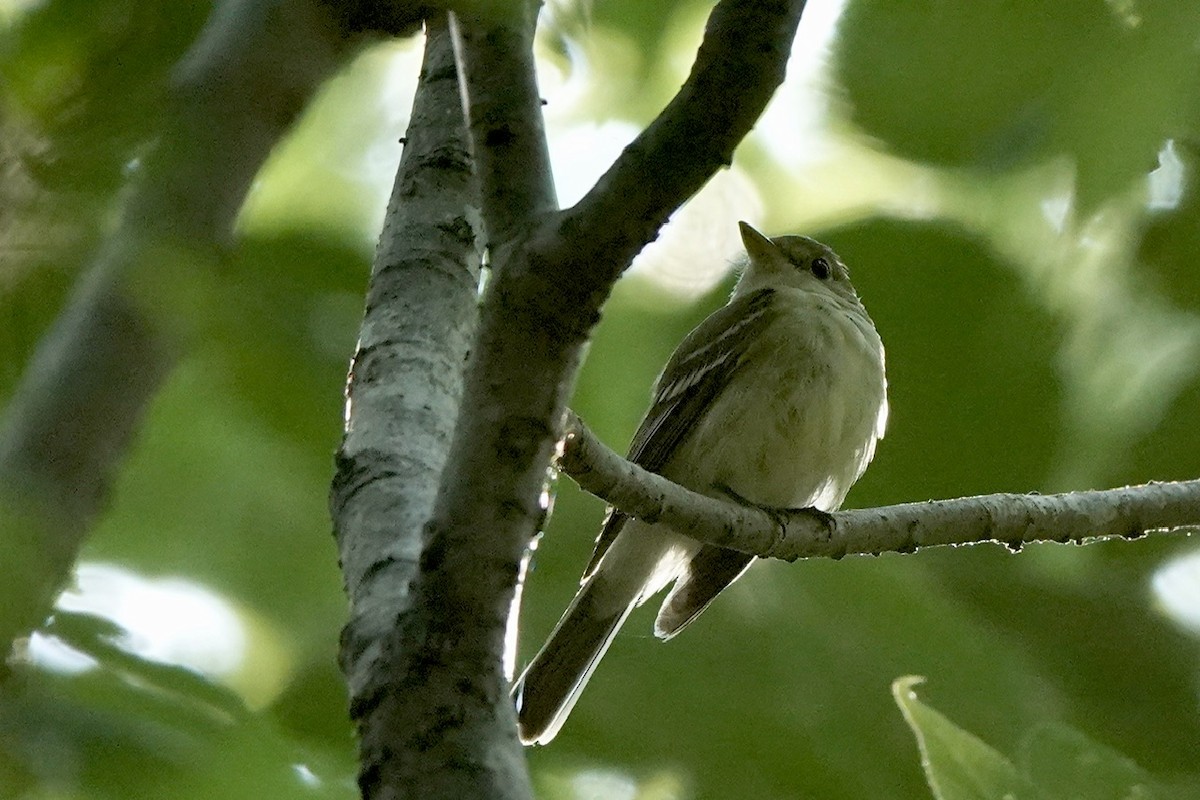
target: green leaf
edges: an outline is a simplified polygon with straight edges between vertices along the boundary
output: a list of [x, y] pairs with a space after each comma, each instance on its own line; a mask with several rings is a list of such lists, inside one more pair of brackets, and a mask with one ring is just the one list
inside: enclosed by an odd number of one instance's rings
[[892, 689], [895, 699], [917, 739], [927, 779], [936, 800], [1031, 800], [1048, 797], [1038, 791], [1007, 758], [978, 738], [959, 727], [937, 711], [919, 701], [914, 690], [924, 679], [916, 676], [905, 676], [893, 682]]
[[1167, 785], [1120, 752], [1096, 742], [1069, 726], [1052, 722], [1039, 723], [1023, 738], [1016, 763], [917, 698], [914, 688], [925, 679], [906, 675], [892, 683], [894, 697], [918, 742], [927, 779], [937, 800], [1025, 800], [1032, 797], [1047, 800], [1146, 800], [1195, 797], [1200, 786], [1195, 775]]
[[1062, 724], [1044, 723], [1032, 729], [1021, 745], [1019, 759], [1022, 770], [1035, 783], [1058, 798], [1089, 800], [1149, 800], [1153, 798], [1196, 797], [1196, 786], [1187, 794], [1161, 786], [1157, 779], [1120, 752], [1093, 741], [1079, 731]]

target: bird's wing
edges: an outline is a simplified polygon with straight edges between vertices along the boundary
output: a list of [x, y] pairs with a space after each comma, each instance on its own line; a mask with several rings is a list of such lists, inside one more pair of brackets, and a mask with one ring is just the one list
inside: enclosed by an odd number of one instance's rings
[[[749, 347], [769, 323], [774, 290], [764, 289], [740, 298], [714, 312], [686, 337], [670, 358], [660, 377], [651, 406], [633, 437], [628, 456], [629, 460], [652, 472], [660, 472], [694, 428], [704, 412], [728, 385], [731, 377], [742, 365]], [[615, 509], [610, 509], [596, 542], [594, 552], [581, 580], [589, 578], [629, 518]]]

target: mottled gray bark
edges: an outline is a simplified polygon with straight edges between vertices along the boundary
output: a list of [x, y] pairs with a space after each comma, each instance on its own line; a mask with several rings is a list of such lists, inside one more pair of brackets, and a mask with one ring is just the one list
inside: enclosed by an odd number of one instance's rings
[[465, 376], [461, 408], [405, 612], [380, 644], [360, 640], [356, 647], [377, 652], [381, 679], [365, 681], [372, 691], [355, 691], [353, 713], [362, 734], [365, 760], [359, 782], [365, 797], [528, 798], [531, 792], [503, 667], [504, 635], [521, 559], [544, 514], [539, 501], [581, 350], [616, 279], [672, 212], [725, 164], [780, 82], [803, 3], [725, 0], [714, 11], [692, 75], [667, 109], [625, 152], [593, 192], [573, 210], [556, 213], [531, 56], [533, 16], [460, 20], [458, 47], [493, 272]]
[[[426, 59], [398, 183], [412, 187], [395, 193], [389, 218], [410, 219], [416, 238], [449, 229], [464, 234], [457, 260], [448, 256], [441, 265], [413, 263], [409, 279], [386, 298], [400, 316], [392, 320], [407, 356], [380, 369], [379, 380], [400, 381], [406, 391], [430, 396], [418, 409], [396, 408], [400, 415], [379, 461], [395, 458], [395, 476], [416, 478], [417, 487], [394, 488], [397, 529], [361, 541], [396, 558], [378, 561], [367, 575], [378, 590], [355, 598], [355, 560], [345, 567], [351, 595], [358, 601], [381, 598], [377, 626], [357, 612], [343, 644], [343, 664], [351, 681], [352, 713], [360, 732], [362, 761], [359, 782], [363, 797], [528, 798], [532, 792], [502, 669], [504, 625], [508, 608], [494, 601], [515, 586], [515, 573], [506, 566], [520, 557], [476, 559], [480, 550], [506, 543], [485, 520], [493, 511], [491, 485], [505, 489], [507, 463], [495, 464], [498, 453], [486, 446], [457, 458], [449, 439], [457, 413], [467, 333], [474, 333], [476, 286], [460, 256], [473, 253], [466, 206], [474, 202], [465, 168], [466, 143], [461, 96], [449, 68], [454, 62], [446, 27], [431, 25]], [[456, 23], [457, 65], [470, 99], [470, 119], [489, 219], [484, 223], [493, 245], [498, 232], [527, 229], [538, 215], [555, 208], [532, 60], [533, 14], [527, 15]], [[413, 551], [412, 525], [429, 519], [438, 478], [443, 498], [463, 469], [481, 469], [467, 480], [478, 490], [456, 501], [473, 521], [470, 529], [445, 530], [432, 523], [421, 551]], [[353, 504], [368, 513], [361, 486], [378, 495], [390, 484], [346, 471], [343, 458], [335, 488], [335, 517], [346, 478], [353, 478]], [[358, 409], [360, 359], [355, 364], [348, 444], [367, 423]], [[464, 402], [456, 424], [469, 425], [491, 404], [476, 391]], [[435, 286], [438, 296], [423, 292], [421, 275], [454, 285]], [[441, 447], [436, 456], [419, 453], [423, 441]], [[339, 534], [344, 559], [350, 540], [344, 527]], [[471, 375], [478, 379], [479, 356], [471, 359]], [[476, 353], [490, 346], [486, 338], [475, 341]], [[478, 581], [489, 585], [481, 595], [471, 590]], [[410, 465], [426, 470], [425, 476], [411, 476]], [[491, 314], [505, 313], [492, 303]], [[429, 311], [413, 314], [418, 304]]]
[[411, 583], [417, 575], [424, 526], [431, 515], [461, 401], [463, 370], [476, 327], [481, 231], [453, 45], [445, 18], [429, 21], [424, 60], [401, 161], [374, 264], [360, 336], [348, 383], [346, 428], [331, 496], [331, 511], [352, 613], [341, 642], [341, 663], [349, 685], [352, 717], [360, 733], [360, 786], [364, 797], [432, 796], [407, 787], [453, 784], [459, 780], [452, 761], [439, 764], [440, 782], [431, 777], [414, 729], [394, 714], [394, 700], [406, 681], [398, 666], [412, 644], [403, 639], [395, 624], [412, 609]]
[[517, 5], [520, 16], [510, 19], [455, 17], [454, 31], [474, 156], [482, 182], [482, 207], [489, 246], [496, 248], [520, 239], [539, 218], [558, 209], [544, 130], [532, 51], [537, 4], [524, 2]]

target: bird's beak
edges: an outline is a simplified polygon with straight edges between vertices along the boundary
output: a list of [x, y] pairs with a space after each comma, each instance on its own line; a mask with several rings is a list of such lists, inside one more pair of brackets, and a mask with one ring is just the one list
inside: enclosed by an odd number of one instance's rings
[[741, 237], [751, 262], [765, 263], [774, 255], [778, 253], [778, 248], [770, 239], [759, 232], [746, 222], [740, 220], [739, 225]]

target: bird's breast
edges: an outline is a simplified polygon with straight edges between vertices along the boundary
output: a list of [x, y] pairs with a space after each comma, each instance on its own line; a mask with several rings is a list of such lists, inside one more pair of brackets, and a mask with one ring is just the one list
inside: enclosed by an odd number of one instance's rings
[[690, 475], [692, 488], [709, 493], [725, 485], [752, 502], [781, 507], [815, 506], [829, 510], [837, 507], [872, 457], [886, 408], [883, 351], [875, 330], [864, 315], [854, 320], [854, 311], [829, 298], [805, 296], [781, 304], [772, 323], [748, 351], [738, 371], [672, 462], [673, 466], [686, 460], [687, 468], [669, 470]]

